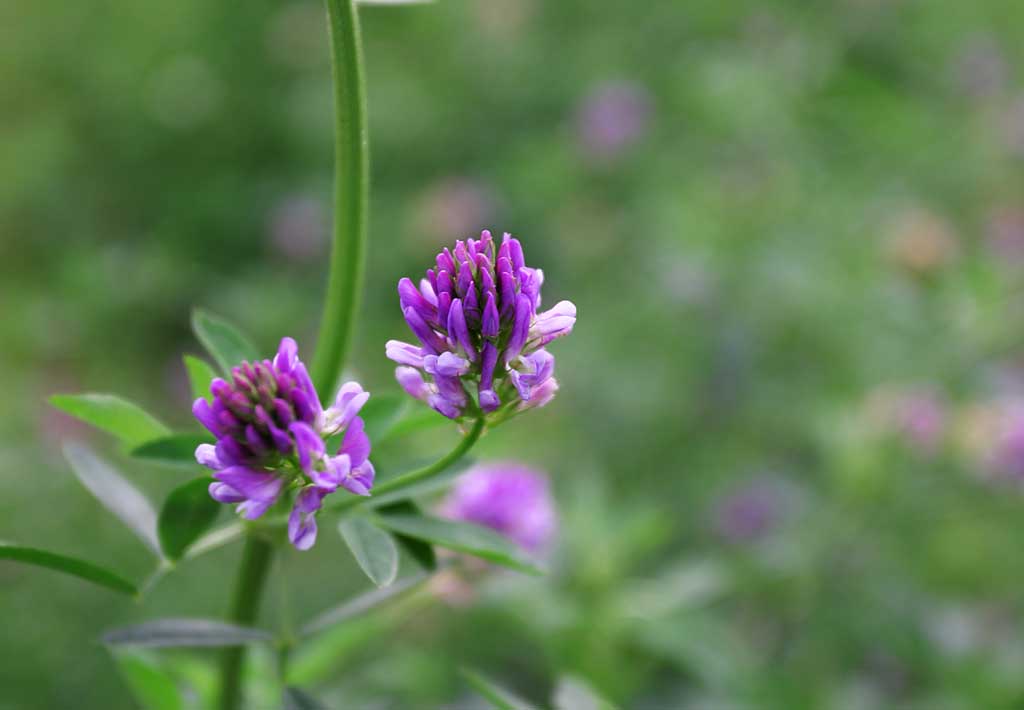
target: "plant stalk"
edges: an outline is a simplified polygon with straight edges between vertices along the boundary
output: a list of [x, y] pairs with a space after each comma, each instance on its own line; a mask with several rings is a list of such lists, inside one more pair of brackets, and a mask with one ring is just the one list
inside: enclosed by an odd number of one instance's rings
[[318, 391], [329, 394], [337, 384], [351, 347], [356, 313], [360, 302], [366, 251], [369, 186], [369, 157], [365, 89], [365, 77], [356, 0], [326, 0], [328, 15], [335, 102], [335, 167], [334, 226], [327, 288], [319, 336], [312, 364], [312, 379]]
[[[251, 532], [246, 539], [228, 620], [241, 626], [250, 626], [256, 621], [260, 603], [273, 556], [273, 543]], [[224, 649], [221, 664], [220, 695], [218, 705], [219, 710], [240, 710], [242, 697], [242, 672], [246, 649], [243, 645]]]

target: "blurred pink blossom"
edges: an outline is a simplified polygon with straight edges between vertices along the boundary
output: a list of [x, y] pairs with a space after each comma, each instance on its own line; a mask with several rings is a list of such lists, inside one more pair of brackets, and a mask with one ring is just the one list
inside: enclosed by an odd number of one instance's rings
[[582, 102], [578, 110], [576, 128], [581, 148], [590, 159], [608, 160], [619, 156], [643, 137], [648, 129], [652, 112], [652, 101], [648, 91], [638, 83], [621, 81], [603, 83], [594, 87]]

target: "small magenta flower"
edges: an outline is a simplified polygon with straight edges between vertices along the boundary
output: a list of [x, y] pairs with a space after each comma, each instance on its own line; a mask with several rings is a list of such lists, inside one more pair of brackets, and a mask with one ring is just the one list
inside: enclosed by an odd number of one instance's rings
[[[249, 519], [259, 518], [290, 489], [299, 489], [289, 520], [289, 539], [301, 551], [311, 548], [318, 532], [315, 517], [324, 497], [341, 487], [357, 495], [368, 496], [376, 473], [369, 459], [370, 443], [358, 412], [370, 396], [354, 381], [341, 386], [333, 406], [324, 410], [292, 338], [283, 338], [274, 361], [246, 362], [232, 369], [231, 382], [218, 378], [211, 383], [212, 404], [200, 397], [193, 405], [193, 414], [217, 439], [216, 445], [202, 444], [196, 449], [196, 460], [214, 471], [209, 495], [221, 503], [239, 503], [237, 511]], [[340, 448], [334, 456], [327, 454], [325, 439], [341, 434]]]
[[428, 270], [418, 289], [408, 277], [400, 280], [398, 290], [403, 314], [419, 345], [393, 340], [386, 344], [386, 356], [400, 365], [396, 370], [397, 381], [411, 396], [424, 401], [445, 416], [456, 420], [468, 414], [496, 412], [492, 424], [527, 408], [542, 406], [552, 399], [559, 385], [553, 376], [555, 358], [544, 348], [549, 342], [572, 331], [576, 318], [576, 306], [565, 300], [539, 314], [543, 271], [525, 266], [521, 243], [506, 233], [497, 249], [489, 231], [482, 232], [480, 240], [457, 241], [453, 252], [446, 248], [436, 257], [436, 268]]
[[540, 473], [516, 462], [497, 462], [475, 467], [460, 478], [442, 505], [440, 513], [449, 519], [470, 522], [490, 528], [508, 538], [529, 552], [538, 553], [546, 549], [553, 541], [558, 525], [556, 509], [550, 493], [547, 478]]

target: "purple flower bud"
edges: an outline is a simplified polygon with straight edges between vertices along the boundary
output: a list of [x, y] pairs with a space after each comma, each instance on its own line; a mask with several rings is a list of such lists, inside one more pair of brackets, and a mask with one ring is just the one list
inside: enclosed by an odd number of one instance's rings
[[[497, 247], [490, 232], [483, 231], [478, 240], [457, 241], [453, 250], [444, 249], [435, 259], [437, 270], [430, 269], [417, 290], [409, 278], [399, 282], [400, 304], [409, 327], [422, 344], [422, 348], [391, 340], [386, 345], [386, 355], [401, 366], [395, 372], [404, 390], [453, 419], [501, 410], [492, 422], [548, 401], [558, 389], [550, 375], [554, 360], [547, 352], [537, 355], [548, 341], [571, 332], [576, 316], [575, 306], [566, 301], [538, 316], [544, 272], [526, 265], [521, 243], [506, 233]], [[471, 401], [466, 391], [476, 391], [476, 403]], [[418, 378], [408, 368], [419, 370]], [[500, 407], [504, 398], [508, 407]]]
[[[304, 485], [289, 521], [290, 539], [298, 549], [309, 549], [316, 537], [315, 513], [323, 497], [342, 487], [352, 489], [349, 480], [353, 474], [348, 470], [338, 477], [339, 459], [355, 458], [360, 471], [373, 470], [367, 459], [371, 447], [357, 414], [369, 396], [356, 382], [343, 385], [332, 407], [325, 411], [298, 353], [297, 344], [290, 338], [284, 338], [274, 359], [241, 364], [231, 371], [230, 381], [218, 378], [211, 384], [212, 404], [200, 398], [193, 405], [194, 416], [217, 437], [216, 445], [202, 444], [196, 450], [196, 461], [212, 470], [215, 481], [209, 488], [210, 496], [222, 503], [238, 503], [237, 512], [250, 520], [261, 516], [280, 499], [284, 490], [296, 483]], [[331, 457], [326, 454], [325, 440], [336, 433], [344, 433], [341, 456]], [[422, 365], [422, 350], [398, 343], [393, 350]], [[358, 495], [368, 495], [372, 480], [363, 473]], [[421, 292], [415, 291], [421, 301], [428, 302]]]
[[488, 527], [511, 540], [529, 552], [541, 553], [551, 546], [558, 527], [557, 515], [546, 478], [540, 473], [515, 462], [499, 462], [476, 467], [460, 477], [441, 507], [441, 514], [450, 519], [464, 521]]

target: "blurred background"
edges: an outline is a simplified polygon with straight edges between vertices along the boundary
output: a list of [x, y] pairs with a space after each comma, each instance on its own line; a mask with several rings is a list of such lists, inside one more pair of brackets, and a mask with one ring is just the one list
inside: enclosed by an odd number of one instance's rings
[[[552, 404], [487, 436], [475, 456], [523, 461], [549, 474], [562, 518], [550, 576], [540, 580], [499, 572], [426, 590], [393, 607], [325, 635], [301, 667], [302, 682], [339, 708], [479, 708], [457, 670], [471, 664], [539, 704], [568, 673], [626, 708], [929, 708], [1018, 708], [1023, 701], [1024, 511], [1024, 191], [1024, 5], [1014, 0], [900, 0], [770, 1], [442, 0], [432, 6], [364, 9], [373, 167], [370, 262], [352, 373], [374, 392], [397, 392], [382, 343], [407, 336], [394, 293], [398, 277], [423, 273], [440, 246], [488, 227], [523, 239], [529, 264], [545, 269], [545, 302], [571, 298], [580, 310], [575, 333], [554, 344], [562, 390]], [[78, 485], [58, 453], [60, 440], [83, 437], [110, 451], [110, 442], [44, 405], [54, 391], [117, 391], [178, 426], [191, 425], [182, 353], [200, 353], [187, 325], [192, 306], [204, 306], [243, 326], [269, 354], [287, 333], [310, 355], [318, 319], [331, 210], [332, 110], [323, 6], [306, 0], [36, 2], [5, 7], [0, 81], [0, 536], [94, 559], [138, 580], [150, 567], [146, 550]], [[225, 611], [237, 545], [183, 566], [139, 606], [63, 576], [16, 565], [0, 565], [0, 708], [132, 708], [128, 690], [97, 637], [105, 628], [159, 615], [216, 616]], [[287, 556], [292, 614], [301, 620], [370, 586], [337, 536], [327, 534], [313, 552]], [[155, 500], [190, 474], [120, 461]], [[424, 433], [411, 446], [425, 459], [450, 447], [457, 436], [449, 426]], [[267, 626], [280, 616], [280, 594], [272, 588], [264, 604]]]

